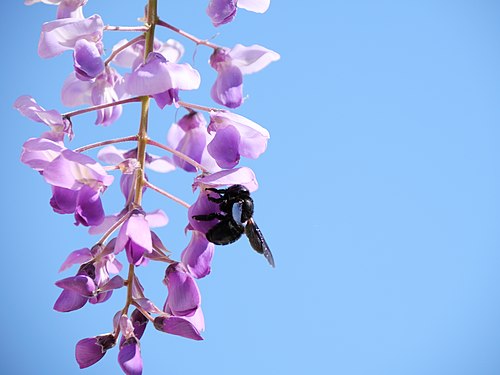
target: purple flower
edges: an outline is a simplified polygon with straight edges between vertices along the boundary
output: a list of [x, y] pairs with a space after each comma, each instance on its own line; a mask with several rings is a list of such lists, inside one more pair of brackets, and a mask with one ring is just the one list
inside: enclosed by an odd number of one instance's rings
[[31, 138], [24, 143], [21, 154], [21, 162], [22, 162], [37, 171], [42, 172], [52, 161], [58, 157], [65, 148], [63, 143], [60, 141], [43, 138]]
[[281, 57], [275, 52], [258, 45], [253, 45], [249, 47], [238, 44], [231, 50], [221, 48], [214, 51], [210, 58], [210, 64], [218, 73], [217, 78], [211, 90], [211, 96], [213, 100], [220, 104], [231, 108], [235, 108], [241, 105], [243, 101], [243, 75], [253, 73], [262, 69], [272, 62], [277, 60]]
[[88, 0], [25, 0], [24, 3], [26, 5], [32, 5], [40, 2], [53, 5], [58, 5], [57, 16], [58, 19], [65, 18], [77, 18], [82, 19], [83, 17], [82, 6], [86, 4]]
[[[208, 152], [206, 146], [214, 138], [207, 132], [207, 124], [203, 115], [198, 112], [191, 112], [181, 118], [178, 123], [173, 123], [168, 133], [168, 143], [173, 148], [199, 163], [212, 172], [220, 170], [214, 159]], [[196, 172], [196, 168], [179, 157], [175, 156], [173, 158], [175, 165], [189, 172]]]
[[145, 254], [149, 254], [152, 253], [152, 240], [148, 222], [145, 217], [145, 214], [136, 209], [123, 224], [117, 238], [114, 252], [117, 253], [125, 248], [128, 260], [130, 264], [139, 265], [143, 262]]
[[212, 141], [208, 144], [208, 151], [220, 167], [228, 169], [236, 166], [239, 162], [241, 156], [255, 159], [264, 152], [267, 146], [267, 141], [270, 136], [267, 130], [254, 122], [242, 116], [232, 113], [224, 111], [210, 112], [211, 121], [208, 127], [209, 132], [216, 132], [215, 136]]
[[88, 186], [97, 191], [104, 191], [113, 181], [113, 176], [107, 174], [103, 167], [90, 157], [65, 148], [60, 155], [47, 165], [43, 171], [43, 175], [46, 181], [51, 185], [73, 190], [78, 190], [84, 186]]
[[137, 69], [130, 74], [125, 75], [126, 87], [126, 91], [131, 95], [152, 95], [161, 105], [169, 102], [168, 98], [177, 100], [177, 90], [190, 90], [197, 89], [200, 84], [200, 74], [188, 64], [178, 64], [167, 61], [161, 53], [151, 52], [144, 63], [138, 66]]
[[106, 351], [115, 346], [116, 340], [112, 333], [89, 338], [81, 339], [76, 345], [75, 350], [75, 356], [78, 363], [80, 369], [86, 368], [96, 363], [105, 355]]
[[104, 69], [104, 63], [101, 57], [101, 52], [96, 44], [97, 43], [90, 42], [85, 39], [80, 39], [75, 44], [73, 57], [74, 61], [75, 76], [81, 80], [88, 81], [98, 76]]
[[65, 133], [71, 140], [73, 136], [72, 126], [70, 120], [65, 118], [56, 110], [46, 110], [42, 107], [38, 105], [34, 98], [30, 96], [24, 95], [18, 98], [14, 103], [14, 108], [18, 110], [22, 115], [27, 117], [34, 121], [46, 124], [50, 128], [54, 138], [60, 138], [57, 140], [62, 140]]
[[101, 224], [105, 217], [99, 192], [88, 186], [84, 186], [80, 189], [74, 190], [53, 186], [52, 191], [53, 194], [50, 200], [50, 204], [54, 211], [55, 212], [61, 214], [74, 214], [75, 220], [75, 225], [94, 226]]
[[96, 43], [101, 43], [104, 25], [100, 15], [94, 15], [86, 19], [72, 18], [64, 18], [49, 22], [43, 24], [38, 47], [38, 53], [41, 58], [50, 58], [58, 55], [67, 50], [73, 49], [78, 40], [83, 39]]
[[[119, 53], [114, 59], [113, 62], [118, 66], [126, 68], [129, 68], [134, 71], [144, 62], [144, 48], [145, 42], [142, 40], [135, 43]], [[177, 63], [184, 53], [184, 48], [180, 42], [169, 38], [166, 42], [162, 43], [157, 39], [155, 39], [153, 51], [162, 54], [165, 58], [167, 60], [172, 63]], [[129, 41], [125, 39], [120, 41], [113, 47], [113, 51], [119, 48]]]
[[[76, 77], [76, 73], [71, 73], [64, 83], [61, 93], [62, 102], [65, 106], [98, 105], [111, 103], [119, 100], [124, 96], [123, 87], [123, 78], [116, 70], [108, 66], [94, 79], [88, 80], [82, 80]], [[95, 124], [106, 126], [112, 124], [121, 116], [122, 110], [122, 105], [117, 105], [98, 110]]]
[[140, 346], [139, 341], [135, 337], [131, 337], [124, 341], [120, 346], [120, 350], [118, 356], [118, 361], [120, 366], [125, 374], [130, 375], [141, 375], [143, 368], [143, 363], [141, 355]]
[[271, 0], [210, 0], [209, 4], [206, 11], [211, 19], [214, 26], [219, 26], [223, 24], [231, 22], [234, 18], [236, 14], [236, 7], [259, 13], [264, 13], [268, 8]]
[[[117, 165], [130, 158], [137, 159], [137, 148], [127, 150], [117, 149], [115, 146], [111, 145], [101, 149], [97, 155], [98, 159], [106, 163], [113, 165]], [[167, 173], [173, 171], [175, 168], [171, 159], [167, 156], [160, 157], [152, 154], [146, 153], [146, 158], [145, 167], [153, 171], [161, 173]]]
[[196, 278], [202, 278], [209, 274], [211, 269], [211, 261], [213, 256], [215, 245], [207, 241], [205, 234], [199, 231], [193, 230], [191, 239], [187, 247], [183, 251], [181, 255], [181, 260], [191, 275]]
[[208, 199], [208, 195], [212, 194], [207, 188], [219, 188], [223, 186], [239, 185], [243, 185], [251, 192], [257, 190], [258, 184], [254, 172], [249, 168], [243, 167], [234, 169], [221, 171], [205, 176], [197, 177], [193, 185], [194, 189], [200, 188], [200, 193], [196, 201], [192, 204], [188, 210], [188, 216], [189, 224], [186, 229], [198, 231], [204, 234], [216, 224], [219, 223], [217, 219], [206, 221], [195, 220], [192, 216], [205, 215], [216, 212], [220, 212], [220, 208], [218, 204]]
[[[116, 276], [110, 279], [109, 273], [118, 273], [121, 269], [121, 264], [115, 259], [114, 254], [107, 254], [109, 247], [106, 247], [100, 257], [82, 264], [75, 276], [70, 277], [57, 281], [56, 285], [63, 289], [59, 297], [54, 304], [54, 310], [61, 312], [67, 312], [76, 310], [82, 307], [88, 302], [95, 304], [104, 302], [111, 297], [113, 289], [121, 288], [124, 284], [123, 280], [120, 276]], [[86, 258], [82, 257], [78, 259], [67, 259], [63, 266], [70, 267], [68, 263], [82, 261]], [[91, 250], [92, 257], [98, 254], [92, 254]]]
[[164, 282], [168, 289], [168, 296], [166, 301], [164, 310], [169, 311], [176, 316], [193, 316], [200, 306], [201, 302], [201, 295], [194, 279], [187, 271], [184, 265], [180, 263], [173, 263], [167, 269], [165, 275]]
[[[169, 316], [171, 317], [159, 316], [154, 319], [154, 325], [156, 329], [163, 332], [180, 336], [188, 338], [195, 340], [203, 340], [199, 330], [196, 325], [191, 322], [191, 319], [185, 317]], [[199, 311], [201, 312], [201, 308]]]

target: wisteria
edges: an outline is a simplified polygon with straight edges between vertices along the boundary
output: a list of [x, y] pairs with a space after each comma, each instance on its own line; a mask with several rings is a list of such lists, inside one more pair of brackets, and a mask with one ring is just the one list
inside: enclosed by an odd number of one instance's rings
[[[159, 27], [188, 42], [212, 50], [208, 63], [218, 75], [207, 97], [219, 105], [233, 110], [244, 104], [243, 76], [259, 71], [280, 58], [279, 54], [260, 45], [225, 47], [197, 37], [161, 19], [157, 12], [157, 0], [148, 0], [142, 25], [109, 26], [98, 14], [85, 17], [86, 0], [25, 0], [26, 5], [41, 3], [57, 6], [55, 19], [42, 25], [38, 46], [39, 57], [47, 59], [66, 53], [72, 54], [73, 63], [60, 90], [62, 105], [77, 108], [71, 111], [47, 110], [29, 95], [21, 95], [13, 105], [24, 117], [47, 126], [41, 135], [27, 140], [22, 146], [21, 161], [39, 173], [51, 187], [50, 205], [54, 213], [72, 215], [74, 225], [86, 228], [97, 240], [90, 240], [87, 247], [71, 251], [59, 271], [73, 273], [55, 282], [61, 292], [54, 304], [55, 311], [68, 312], [111, 300], [115, 289], [126, 288], [126, 298], [118, 307], [115, 317], [109, 317], [109, 332], [93, 332], [76, 343], [75, 356], [80, 369], [92, 366], [114, 347], [118, 348], [118, 364], [125, 374], [142, 374], [141, 339], [147, 326], [151, 325], [158, 331], [194, 340], [201, 340], [205, 326], [198, 280], [210, 274], [216, 244], [232, 243], [245, 233], [256, 251], [264, 254], [273, 267], [274, 262], [268, 246], [252, 218], [253, 201], [249, 194], [258, 188], [256, 176], [250, 168], [240, 165], [241, 158], [257, 159], [266, 149], [270, 136], [267, 129], [253, 121], [227, 109], [182, 101], [183, 96], [200, 87], [202, 76], [191, 64], [182, 61], [186, 48], [176, 39], [160, 40], [155, 35]], [[75, 148], [69, 145], [82, 130], [80, 114], [95, 112], [95, 125], [110, 126], [117, 122], [130, 103], [141, 103], [137, 133], [125, 137], [102, 140]], [[240, 8], [262, 14], [269, 8], [269, 0], [209, 0], [206, 5], [206, 12], [215, 28], [232, 21]], [[164, 186], [155, 186], [148, 178], [148, 173], [168, 173], [177, 170], [193, 174], [193, 183], [185, 189], [197, 195], [191, 204], [170, 193]], [[163, 279], [165, 300], [158, 303], [150, 300], [136, 273], [138, 267], [146, 268], [149, 262], [162, 262], [166, 267]], [[170, 252], [154, 229], [168, 224], [169, 220], [184, 222], [188, 241], [182, 252]], [[185, 207], [185, 217], [170, 218], [160, 207], [148, 213], [142, 207], [144, 194], [148, 189]], [[154, 102], [163, 112], [171, 108], [172, 118], [180, 117], [172, 124], [162, 140], [151, 139], [148, 134], [150, 108]], [[124, 205], [118, 212], [105, 212], [106, 191], [114, 183], [119, 183]], [[121, 40], [113, 46], [104, 47], [106, 32], [137, 33], [135, 37]], [[96, 160], [85, 153], [98, 148]], [[174, 183], [172, 179], [164, 179], [166, 185]]]

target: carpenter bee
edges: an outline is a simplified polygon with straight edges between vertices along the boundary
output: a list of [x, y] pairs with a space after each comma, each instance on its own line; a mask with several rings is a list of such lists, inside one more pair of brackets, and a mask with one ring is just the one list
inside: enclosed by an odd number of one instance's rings
[[257, 252], [264, 255], [271, 266], [275, 267], [273, 256], [259, 228], [253, 219], [254, 205], [253, 201], [247, 188], [241, 185], [233, 185], [225, 189], [207, 188], [207, 190], [217, 193], [220, 197], [213, 197], [208, 194], [208, 199], [213, 202], [218, 203], [221, 212], [193, 216], [194, 219], [200, 221], [209, 221], [215, 219], [220, 221], [207, 231], [206, 237], [209, 242], [220, 245], [226, 245], [236, 241], [245, 233], [248, 238], [253, 249]]

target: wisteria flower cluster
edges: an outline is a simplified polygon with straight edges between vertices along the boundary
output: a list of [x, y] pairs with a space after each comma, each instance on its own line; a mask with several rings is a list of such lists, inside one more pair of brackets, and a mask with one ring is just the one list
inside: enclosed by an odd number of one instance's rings
[[[41, 3], [58, 6], [55, 19], [42, 25], [38, 48], [39, 57], [46, 59], [65, 53], [73, 54], [73, 66], [61, 89], [62, 105], [81, 108], [65, 113], [46, 109], [28, 95], [20, 96], [13, 105], [23, 116], [48, 126], [39, 137], [28, 139], [22, 147], [21, 161], [39, 173], [52, 189], [50, 204], [55, 213], [73, 215], [75, 225], [87, 227], [90, 234], [101, 237], [93, 245], [72, 251], [60, 268], [61, 272], [76, 266], [77, 271], [55, 283], [61, 292], [53, 307], [60, 312], [70, 312], [91, 304], [107, 302], [117, 288], [126, 288], [126, 301], [111, 320], [110, 331], [80, 340], [76, 345], [75, 356], [80, 369], [96, 364], [113, 346], [118, 345], [118, 363], [125, 374], [141, 374], [143, 368], [140, 341], [148, 324], [159, 331], [200, 341], [205, 327], [197, 281], [210, 273], [215, 244], [232, 242], [239, 237], [246, 221], [250, 222], [253, 204], [248, 194], [259, 187], [252, 169], [240, 165], [240, 158], [257, 159], [266, 149], [270, 135], [266, 129], [249, 119], [225, 109], [213, 108], [180, 100], [184, 92], [200, 88], [201, 76], [193, 66], [182, 61], [184, 46], [176, 40], [161, 41], [155, 37], [155, 30], [162, 27], [213, 51], [208, 63], [218, 73], [210, 92], [211, 99], [222, 106], [233, 109], [244, 104], [243, 76], [259, 71], [280, 57], [276, 52], [258, 45], [246, 46], [238, 44], [231, 48], [222, 47], [196, 37], [162, 20], [157, 13], [157, 0], [148, 0], [143, 24], [136, 26], [110, 26], [97, 14], [85, 18], [84, 10], [87, 0], [25, 0], [26, 5]], [[137, 135], [106, 140], [73, 149], [67, 145], [78, 134], [76, 118], [83, 113], [96, 112], [95, 125], [109, 126], [118, 121], [126, 104], [136, 102], [142, 103]], [[186, 207], [186, 231], [191, 239], [175, 261], [154, 229], [168, 224], [167, 215], [160, 209], [147, 213], [142, 207], [143, 195], [150, 189]], [[167, 173], [177, 169], [194, 173], [192, 189], [199, 193], [192, 206], [149, 181], [147, 173]], [[232, 22], [239, 8], [263, 14], [269, 6], [269, 0], [210, 0], [205, 11], [215, 27]], [[163, 262], [166, 266], [163, 282], [166, 287], [166, 300], [160, 307], [148, 298], [135, 271], [137, 267], [146, 267], [149, 262]], [[162, 110], [168, 107], [187, 111], [168, 131], [166, 143], [153, 140], [148, 135], [149, 107], [153, 102]], [[107, 188], [118, 179], [124, 203], [120, 212], [106, 214], [102, 201]], [[103, 46], [106, 31], [137, 33], [135, 38], [122, 40], [110, 49]], [[214, 226], [225, 222], [236, 235], [215, 242]], [[230, 195], [233, 190], [244, 192], [245, 198], [241, 201]], [[97, 161], [84, 152], [98, 147]], [[133, 142], [132, 148], [120, 149], [117, 145]], [[155, 147], [163, 156], [154, 155], [148, 148]], [[252, 243], [260, 230], [248, 234]]]

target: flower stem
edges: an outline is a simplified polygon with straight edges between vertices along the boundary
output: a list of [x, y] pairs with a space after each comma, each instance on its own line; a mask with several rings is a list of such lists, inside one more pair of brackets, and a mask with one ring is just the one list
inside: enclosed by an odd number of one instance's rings
[[189, 209], [190, 205], [184, 201], [154, 185], [147, 181], [145, 181], [145, 186], [159, 193], [176, 202]]
[[196, 37], [195, 36], [184, 31], [162, 20], [158, 20], [158, 25], [161, 26], [165, 27], [189, 39], [194, 42], [198, 45], [204, 45], [208, 47], [212, 48], [215, 50], [221, 48], [220, 46], [214, 44]]
[[223, 109], [213, 108], [199, 105], [182, 101], [178, 101], [177, 103], [178, 105], [183, 107], [189, 109], [199, 110], [209, 112], [219, 112], [224, 111]]
[[[141, 115], [139, 129], [137, 137], [137, 159], [140, 165], [135, 183], [135, 195], [133, 201], [134, 205], [140, 206], [142, 201], [142, 189], [146, 182], [144, 169], [146, 160], [146, 148], [148, 141], [147, 128], [148, 130], [148, 119], [150, 103], [150, 99], [147, 95], [140, 98], [142, 104], [141, 109]], [[157, 0], [148, 0], [146, 25], [147, 29], [145, 36], [144, 61], [149, 53], [153, 51], [154, 36], [155, 30], [155, 26], [158, 20], [157, 9]], [[123, 312], [124, 314], [128, 312], [128, 308], [133, 301], [133, 283], [135, 276], [135, 265], [130, 263], [128, 272], [127, 297]]]
[[112, 52], [110, 56], [105, 60], [104, 64], [107, 66], [119, 53], [127, 48], [132, 45], [144, 39], [144, 35], [139, 35], [138, 37], [134, 38], [123, 45]]
[[120, 227], [124, 221], [126, 221], [130, 216], [132, 212], [132, 210], [130, 210], [125, 214], [110, 227], [101, 238], [97, 243], [103, 245], [112, 233]]
[[137, 102], [141, 101], [142, 97], [134, 97], [126, 99], [125, 99], [109, 103], [107, 103], [90, 107], [62, 114], [63, 119], [64, 118], [69, 118], [86, 113], [119, 105], [128, 103]]
[[126, 142], [131, 141], [136, 141], [137, 139], [137, 135], [133, 135], [133, 136], [124, 137], [98, 142], [84, 146], [81, 147], [74, 150], [76, 152], [82, 152], [95, 148], [111, 144]]
[[150, 139], [148, 139], [147, 143], [151, 145], [155, 146], [169, 152], [190, 164], [199, 170], [203, 172], [209, 172], [207, 168], [197, 162], [186, 155], [172, 148], [162, 144]]
[[136, 26], [138, 27], [130, 26], [113, 26], [108, 25], [104, 26], [104, 31], [114, 31], [133, 32], [135, 31], [140, 32], [147, 32], [149, 27], [145, 26]]

